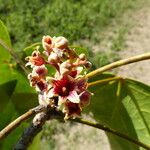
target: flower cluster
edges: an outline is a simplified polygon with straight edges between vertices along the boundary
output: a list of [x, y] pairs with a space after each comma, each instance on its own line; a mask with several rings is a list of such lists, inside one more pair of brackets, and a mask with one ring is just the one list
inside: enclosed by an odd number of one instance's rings
[[[53, 37], [48, 36], [43, 36], [42, 43], [43, 48], [43, 52], [39, 51], [39, 48], [33, 51], [32, 55], [27, 57], [26, 59], [28, 62], [25, 66], [31, 66], [32, 72], [28, 76], [29, 81], [31, 86], [35, 88], [38, 93], [39, 104], [42, 105], [53, 107], [60, 109], [66, 114], [64, 118], [73, 118], [80, 115], [82, 108], [88, 105], [90, 100], [91, 94], [87, 89], [87, 79], [85, 76], [84, 68], [88, 68], [92, 65], [86, 58], [84, 53], [77, 55], [74, 49], [70, 49], [68, 46], [68, 40], [63, 37]], [[47, 67], [50, 65], [55, 68], [56, 72], [53, 76], [49, 76]]]

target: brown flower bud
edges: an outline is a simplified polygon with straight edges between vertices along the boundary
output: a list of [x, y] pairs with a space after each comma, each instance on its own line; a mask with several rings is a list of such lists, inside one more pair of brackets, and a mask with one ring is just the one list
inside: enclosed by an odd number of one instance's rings
[[91, 62], [87, 61], [84, 65], [87, 69], [92, 67], [92, 66]]
[[42, 66], [37, 66], [33, 67], [33, 74], [34, 72], [40, 77], [45, 77], [48, 72], [46, 67], [44, 65]]
[[70, 63], [66, 61], [67, 62], [63, 62], [60, 66], [60, 72], [63, 76], [64, 75], [70, 72], [71, 68], [71, 64]]
[[59, 61], [59, 59], [56, 53], [52, 52], [49, 56], [48, 59], [48, 63], [52, 64], [50, 63], [54, 64], [52, 63], [58, 63]]
[[90, 101], [91, 93], [87, 91], [85, 91], [81, 93], [80, 96], [80, 105], [81, 107], [85, 107], [85, 106], [89, 105]]
[[60, 49], [64, 49], [68, 47], [68, 40], [65, 38], [61, 36], [59, 38], [58, 36], [55, 40], [55, 47]]
[[83, 53], [82, 52], [79, 56], [80, 61], [81, 60], [85, 60], [86, 58], [85, 54]]
[[39, 51], [34, 51], [32, 54], [32, 56], [29, 56], [25, 58], [25, 60], [30, 62], [31, 64], [36, 66], [40, 66], [46, 63], [45, 62], [45, 61], [43, 57], [41, 56]]
[[53, 40], [50, 36], [46, 35], [48, 36], [43, 36], [42, 41], [43, 48], [49, 52], [53, 51], [52, 50], [53, 41], [51, 40]]

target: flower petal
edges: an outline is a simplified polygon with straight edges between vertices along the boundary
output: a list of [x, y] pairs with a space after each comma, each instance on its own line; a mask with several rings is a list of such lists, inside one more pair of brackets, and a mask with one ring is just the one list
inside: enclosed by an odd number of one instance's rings
[[81, 113], [81, 108], [79, 104], [77, 103], [73, 103], [68, 101], [68, 102], [65, 103], [65, 107], [63, 111], [64, 112], [66, 113], [64, 120], [65, 119], [73, 118], [73, 119], [80, 115]]
[[85, 106], [89, 105], [90, 101], [91, 93], [87, 91], [85, 91], [81, 93], [80, 96], [80, 105], [81, 107], [85, 107]]
[[79, 96], [76, 91], [71, 91], [69, 94], [69, 96], [67, 96], [67, 99], [72, 102], [75, 103], [79, 103], [80, 101]]
[[76, 86], [77, 84], [77, 91], [80, 93], [87, 89], [87, 79], [85, 78], [82, 78], [78, 79]]

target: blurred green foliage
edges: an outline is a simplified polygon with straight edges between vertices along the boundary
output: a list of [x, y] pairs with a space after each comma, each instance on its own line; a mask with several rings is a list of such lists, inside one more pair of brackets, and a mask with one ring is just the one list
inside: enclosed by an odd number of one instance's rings
[[[14, 49], [18, 51], [22, 50], [26, 47], [36, 42], [40, 42], [43, 35], [60, 36], [60, 35], [64, 36], [70, 40], [70, 44], [77, 43], [80, 41], [80, 45], [83, 45], [82, 40], [86, 40], [94, 44], [88, 45], [83, 46], [86, 47], [90, 50], [94, 48], [90, 45], [99, 44], [103, 38], [100, 32], [107, 30], [107, 26], [111, 26], [112, 20], [116, 19], [123, 15], [125, 11], [131, 8], [135, 7], [135, 1], [139, 1], [137, 0], [90, 0], [91, 1], [85, 0], [42, 0], [44, 1], [36, 0], [33, 1], [29, 0], [25, 0], [20, 2], [19, 0], [0, 0], [0, 17], [7, 27], [13, 44]], [[106, 52], [101, 52], [93, 58], [93, 54], [91, 51], [90, 60], [94, 65], [93, 69], [104, 65], [112, 62], [119, 59], [119, 57], [115, 50], [119, 50], [123, 49], [124, 38], [125, 32], [119, 31], [118, 36], [112, 41], [112, 45], [111, 49]]]
[[4, 22], [8, 28], [13, 44], [15, 49], [21, 50], [30, 44], [35, 42], [39, 42], [44, 34], [48, 34], [54, 36], [62, 35], [66, 37], [71, 41], [77, 41], [81, 39], [92, 39], [96, 40], [97, 39], [92, 35], [98, 31], [103, 30], [106, 26], [110, 24], [111, 20], [110, 19], [123, 14], [126, 9], [132, 7], [134, 4], [133, 0], [90, 0], [92, 1], [84, 0], [41, 0], [43, 1], [37, 0], [32, 1], [30, 0], [25, 0], [20, 2], [20, 0], [0, 0], [0, 17]]

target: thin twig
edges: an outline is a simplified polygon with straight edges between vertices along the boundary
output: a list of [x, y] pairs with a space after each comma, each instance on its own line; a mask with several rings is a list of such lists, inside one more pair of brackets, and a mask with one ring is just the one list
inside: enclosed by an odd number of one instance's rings
[[3, 129], [0, 131], [0, 140], [8, 135], [9, 133], [20, 125], [20, 123], [26, 120], [35, 114], [39, 113], [40, 112], [45, 110], [46, 108], [42, 106], [38, 105], [40, 106], [34, 107], [36, 108], [31, 109], [22, 115], [20, 116], [15, 120], [8, 125]]
[[10, 53], [12, 57], [15, 61], [21, 68], [25, 73], [26, 75], [29, 74], [28, 70], [26, 69], [24, 63], [22, 61], [17, 55], [12, 48], [10, 48], [1, 38], [0, 40], [0, 45], [1, 45]]
[[[75, 118], [77, 119], [70, 119], [70, 121], [72, 121], [88, 125], [105, 131], [111, 133], [129, 141], [135, 144], [148, 150], [150, 150], [150, 146], [147, 145], [135, 139], [134, 139], [127, 135], [111, 128], [101, 124], [88, 121], [80, 118]], [[46, 110], [48, 109], [41, 106], [39, 108], [39, 106], [30, 110], [26, 113], [21, 116], [11, 123], [5, 128], [0, 132], [0, 139], [1, 139], [11, 132], [14, 129], [22, 122], [30, 117], [34, 114], [44, 111], [48, 111]], [[56, 118], [62, 120], [64, 118], [64, 114], [60, 111], [52, 110], [51, 111], [47, 113], [49, 114], [51, 119], [55, 118], [56, 120]], [[40, 132], [40, 131], [37, 127], [30, 135], [33, 133], [36, 135], [36, 133]], [[25, 138], [23, 138], [24, 143], [25, 142]], [[31, 138], [31, 142], [33, 139], [34, 138]], [[28, 147], [28, 144], [27, 145]]]
[[147, 145], [133, 138], [132, 138], [129, 136], [125, 134], [111, 128], [107, 126], [103, 125], [99, 123], [96, 123], [85, 120], [80, 118], [75, 118], [77, 119], [72, 120], [74, 119], [70, 120], [72, 121], [84, 124], [97, 128], [113, 134], [118, 136], [122, 138], [127, 140], [128, 141], [133, 143], [147, 150], [150, 150], [150, 146]]
[[104, 72], [118, 67], [132, 63], [135, 63], [136, 62], [145, 60], [150, 59], [150, 53], [145, 53], [147, 54], [143, 54], [131, 57], [126, 59], [120, 60], [115, 62], [102, 67], [91, 72], [86, 75], [87, 79], [88, 78], [92, 77], [98, 74], [100, 74]]
[[109, 78], [108, 78], [100, 80], [99, 80], [92, 82], [88, 83], [88, 87], [95, 86], [97, 84], [107, 83], [111, 81], [118, 80], [122, 80], [124, 78], [117, 76]]

